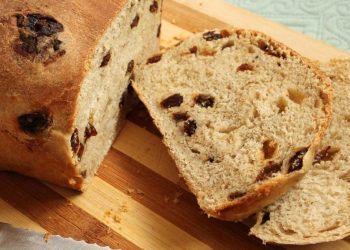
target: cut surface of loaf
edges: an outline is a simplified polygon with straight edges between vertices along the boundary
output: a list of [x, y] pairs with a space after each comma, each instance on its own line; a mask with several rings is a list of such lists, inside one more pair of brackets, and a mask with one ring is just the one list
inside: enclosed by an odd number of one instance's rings
[[14, 171], [60, 185], [82, 190], [95, 174], [103, 158], [108, 151], [122, 124], [127, 103], [127, 87], [134, 76], [134, 72], [140, 63], [158, 50], [160, 30], [161, 0], [147, 0], [99, 1], [93, 0], [55, 1], [31, 1], [5, 1], [0, 6], [0, 31], [2, 38], [0, 42], [1, 59], [0, 72], [0, 169]]
[[322, 65], [322, 69], [332, 81], [334, 90], [333, 119], [324, 139], [316, 155], [313, 166], [303, 179], [292, 188], [280, 199], [265, 209], [265, 211], [259, 214], [257, 224], [251, 229], [251, 233], [266, 242], [272, 242], [282, 244], [310, 244], [337, 240], [342, 239], [350, 235], [350, 115], [349, 99], [350, 97], [350, 58], [349, 60], [333, 61], [326, 65]]
[[149, 59], [141, 74], [137, 76], [133, 86], [140, 98], [145, 104], [164, 137], [164, 141], [176, 163], [181, 175], [197, 198], [199, 205], [208, 215], [227, 220], [239, 220], [250, 215], [276, 199], [300, 178], [311, 164], [315, 148], [329, 123], [330, 115], [331, 88], [321, 73], [293, 51], [261, 33], [243, 30], [215, 30], [193, 36], [162, 55], [157, 55]]

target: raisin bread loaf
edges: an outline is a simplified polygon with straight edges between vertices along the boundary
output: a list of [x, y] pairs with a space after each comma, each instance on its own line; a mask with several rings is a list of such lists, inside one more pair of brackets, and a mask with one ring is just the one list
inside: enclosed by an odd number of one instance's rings
[[200, 206], [208, 215], [226, 220], [239, 220], [259, 210], [279, 197], [305, 173], [313, 161], [315, 148], [319, 143], [330, 121], [331, 109], [331, 89], [329, 83], [320, 72], [295, 52], [259, 32], [240, 30], [215, 30], [193, 36], [174, 48], [162, 55], [158, 54], [148, 59], [148, 63], [137, 77], [133, 85], [140, 98], [145, 104], [164, 137], [164, 141], [177, 165], [181, 175], [197, 198]]
[[330, 127], [314, 160], [312, 168], [299, 183], [292, 188], [280, 199], [260, 213], [256, 225], [251, 229], [251, 233], [260, 238], [266, 242], [273, 242], [283, 244], [307, 244], [338, 240], [350, 236], [350, 128], [349, 124], [350, 120], [350, 109], [349, 105], [350, 91], [350, 59], [342, 61], [333, 61], [328, 65], [321, 66], [322, 68], [332, 80], [334, 89], [334, 116]]
[[0, 104], [0, 169], [14, 171], [60, 185], [76, 189], [83, 189], [95, 173], [104, 156], [112, 144], [122, 120], [124, 102], [123, 95], [126, 91], [135, 67], [158, 50], [160, 26], [161, 0], [137, 0], [107, 1], [89, 0], [55, 1], [32, 0], [24, 1], [3, 1], [0, 5]]

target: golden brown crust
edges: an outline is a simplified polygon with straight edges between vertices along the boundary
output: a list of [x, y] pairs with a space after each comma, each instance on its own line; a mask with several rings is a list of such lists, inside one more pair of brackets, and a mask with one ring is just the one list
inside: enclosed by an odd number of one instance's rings
[[[31, 0], [25, 1], [14, 0], [3, 2], [0, 6], [0, 31], [1, 35], [0, 44], [1, 61], [0, 66], [0, 100], [2, 104], [0, 112], [0, 163], [0, 169], [15, 171], [54, 183], [76, 189], [83, 189], [84, 178], [77, 171], [71, 155], [70, 137], [73, 132], [73, 124], [77, 110], [77, 100], [82, 82], [90, 68], [90, 60], [100, 39], [117, 15], [129, 0], [116, 1], [110, 0], [100, 1], [96, 0], [54, 1]], [[19, 37], [19, 31], [16, 18], [18, 14], [24, 15], [31, 14], [39, 14], [52, 17], [64, 26], [64, 31], [59, 33], [58, 36], [62, 43], [65, 54], [48, 64], [32, 60], [15, 50]], [[26, 133], [21, 130], [17, 120], [19, 116], [44, 109], [48, 110], [54, 119], [47, 138]]]
[[[243, 35], [253, 37], [258, 36], [271, 44], [276, 48], [288, 53], [288, 56], [297, 57], [308, 67], [313, 70], [318, 78], [326, 85], [326, 88], [322, 90], [322, 98], [324, 102], [326, 117], [309, 148], [303, 160], [303, 168], [300, 170], [283, 176], [279, 176], [272, 178], [260, 183], [251, 190], [249, 190], [245, 196], [218, 206], [214, 209], [209, 210], [203, 206], [202, 208], [208, 215], [219, 219], [231, 221], [236, 221], [244, 219], [250, 215], [255, 213], [276, 200], [288, 190], [292, 186], [301, 179], [311, 166], [316, 150], [325, 134], [328, 127], [331, 121], [332, 113], [332, 102], [333, 90], [330, 83], [325, 76], [313, 63], [296, 52], [283, 44], [262, 33], [255, 31], [240, 29], [233, 29], [229, 32], [234, 33], [238, 36]], [[181, 165], [175, 154], [165, 140], [163, 141], [177, 166]], [[133, 87], [140, 98], [147, 107], [147, 102], [141, 91], [137, 88], [137, 84], [134, 84]], [[193, 193], [198, 197], [195, 187], [194, 189], [185, 178], [185, 181], [192, 193]], [[155, 124], [159, 129], [160, 127], [156, 119], [154, 119]], [[180, 174], [182, 169], [178, 167]]]

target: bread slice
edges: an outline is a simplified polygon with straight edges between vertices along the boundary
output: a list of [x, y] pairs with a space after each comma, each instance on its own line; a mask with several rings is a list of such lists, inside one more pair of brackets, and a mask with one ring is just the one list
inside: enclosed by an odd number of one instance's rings
[[350, 235], [350, 125], [350, 110], [349, 106], [350, 90], [350, 58], [349, 60], [333, 61], [327, 65], [323, 65], [322, 68], [332, 80], [334, 89], [334, 108], [333, 112], [334, 116], [329, 129], [315, 158], [313, 166], [301, 181], [292, 188], [280, 199], [260, 213], [256, 225], [251, 229], [251, 233], [263, 240], [265, 242], [272, 242], [282, 244], [310, 244], [338, 240]]
[[331, 89], [329, 83], [320, 72], [294, 51], [258, 32], [242, 30], [213, 30], [191, 37], [178, 46], [161, 55], [157, 55], [149, 59], [141, 74], [137, 76], [133, 86], [140, 98], [144, 103], [164, 137], [164, 142], [177, 165], [181, 175], [197, 198], [200, 206], [208, 215], [226, 220], [240, 220], [259, 210], [279, 197], [305, 173], [313, 161], [315, 147], [320, 141], [329, 123], [331, 112]]
[[129, 0], [115, 1], [83, 0], [61, 1], [30, 0], [26, 1], [13, 0], [2, 2], [0, 6], [0, 52], [0, 169], [13, 171], [60, 185], [76, 189], [84, 189], [94, 175], [113, 142], [122, 123], [125, 109], [125, 95], [128, 86], [139, 63], [145, 60], [158, 50], [162, 0]]

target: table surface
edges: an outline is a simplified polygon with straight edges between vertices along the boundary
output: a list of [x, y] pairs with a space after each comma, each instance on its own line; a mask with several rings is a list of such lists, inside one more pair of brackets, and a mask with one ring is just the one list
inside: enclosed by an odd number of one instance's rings
[[235, 5], [246, 9], [285, 25], [333, 45], [344, 50], [350, 51], [350, 0], [225, 0]]

